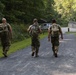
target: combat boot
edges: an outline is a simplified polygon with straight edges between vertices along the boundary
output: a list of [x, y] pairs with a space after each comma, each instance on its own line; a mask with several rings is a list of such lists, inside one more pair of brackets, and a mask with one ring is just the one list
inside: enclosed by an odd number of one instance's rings
[[3, 47], [3, 53], [4, 57], [7, 57], [7, 52], [6, 47]]
[[32, 52], [32, 56], [34, 56], [34, 52]]
[[57, 53], [55, 53], [55, 57], [58, 57]]
[[7, 51], [4, 51], [3, 53], [4, 57], [7, 57]]

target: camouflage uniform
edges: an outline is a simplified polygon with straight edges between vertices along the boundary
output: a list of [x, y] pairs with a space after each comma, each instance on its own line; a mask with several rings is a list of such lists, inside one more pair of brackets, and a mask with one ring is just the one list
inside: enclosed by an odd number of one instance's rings
[[10, 44], [9, 31], [9, 24], [8, 23], [4, 24], [2, 24], [4, 23], [0, 24], [0, 36], [1, 42], [3, 49], [3, 53], [6, 58], [7, 55], [7, 51], [9, 50]]
[[38, 56], [38, 54], [40, 45], [39, 36], [40, 30], [38, 24], [35, 25], [34, 23], [33, 26], [32, 24], [29, 28], [30, 29], [31, 41], [32, 51], [32, 55], [33, 57], [35, 52], [36, 56]]
[[[62, 37], [62, 34], [61, 27], [60, 26], [56, 24], [53, 24], [50, 28], [51, 39], [53, 54], [54, 52], [55, 57], [57, 57], [57, 55], [59, 44], [59, 37], [60, 33]], [[56, 25], [57, 27], [57, 29], [53, 30], [53, 27]]]

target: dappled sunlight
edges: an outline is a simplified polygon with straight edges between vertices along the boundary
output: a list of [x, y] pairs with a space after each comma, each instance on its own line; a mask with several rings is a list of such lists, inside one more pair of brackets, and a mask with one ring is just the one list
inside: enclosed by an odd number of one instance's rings
[[58, 41], [63, 43], [68, 41], [75, 40], [73, 39], [65, 39], [61, 40], [61, 39]]
[[66, 69], [72, 69], [74, 67], [72, 65], [68, 64], [64, 64], [63, 66], [63, 64], [58, 67], [60, 68], [66, 68], [64, 69], [68, 68]]

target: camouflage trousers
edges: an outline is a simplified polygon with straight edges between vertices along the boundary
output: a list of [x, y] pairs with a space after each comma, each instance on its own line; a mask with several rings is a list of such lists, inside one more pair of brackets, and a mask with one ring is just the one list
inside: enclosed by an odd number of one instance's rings
[[10, 45], [10, 41], [9, 37], [8, 32], [2, 32], [4, 33], [0, 33], [1, 44], [2, 44], [3, 49], [3, 53], [7, 53], [7, 52], [9, 49]]
[[51, 37], [52, 49], [54, 53], [57, 53], [58, 52], [59, 42], [59, 37]]
[[31, 40], [32, 52], [33, 52], [37, 53], [35, 54], [38, 55], [40, 44], [39, 37], [36, 38], [32, 37]]

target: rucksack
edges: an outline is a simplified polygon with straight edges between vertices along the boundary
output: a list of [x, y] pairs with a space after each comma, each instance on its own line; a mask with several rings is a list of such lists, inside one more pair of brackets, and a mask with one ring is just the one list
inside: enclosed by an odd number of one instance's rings
[[0, 24], [0, 33], [5, 32], [3, 31], [8, 31], [9, 29], [8, 23], [5, 25], [2, 24], [4, 23]]
[[31, 33], [30, 31], [31, 36], [36, 38], [37, 36], [38, 38], [39, 30], [39, 26], [37, 25], [31, 25]]
[[58, 37], [59, 35], [59, 26], [57, 24], [53, 24], [51, 27], [51, 36], [54, 37]]
[[[8, 30], [9, 32], [9, 27], [8, 22], [5, 26], [2, 22], [2, 24], [0, 24], [0, 39], [3, 35], [4, 38], [6, 35], [10, 35], [9, 34]], [[5, 35], [5, 36], [4, 37], [4, 35]]]

